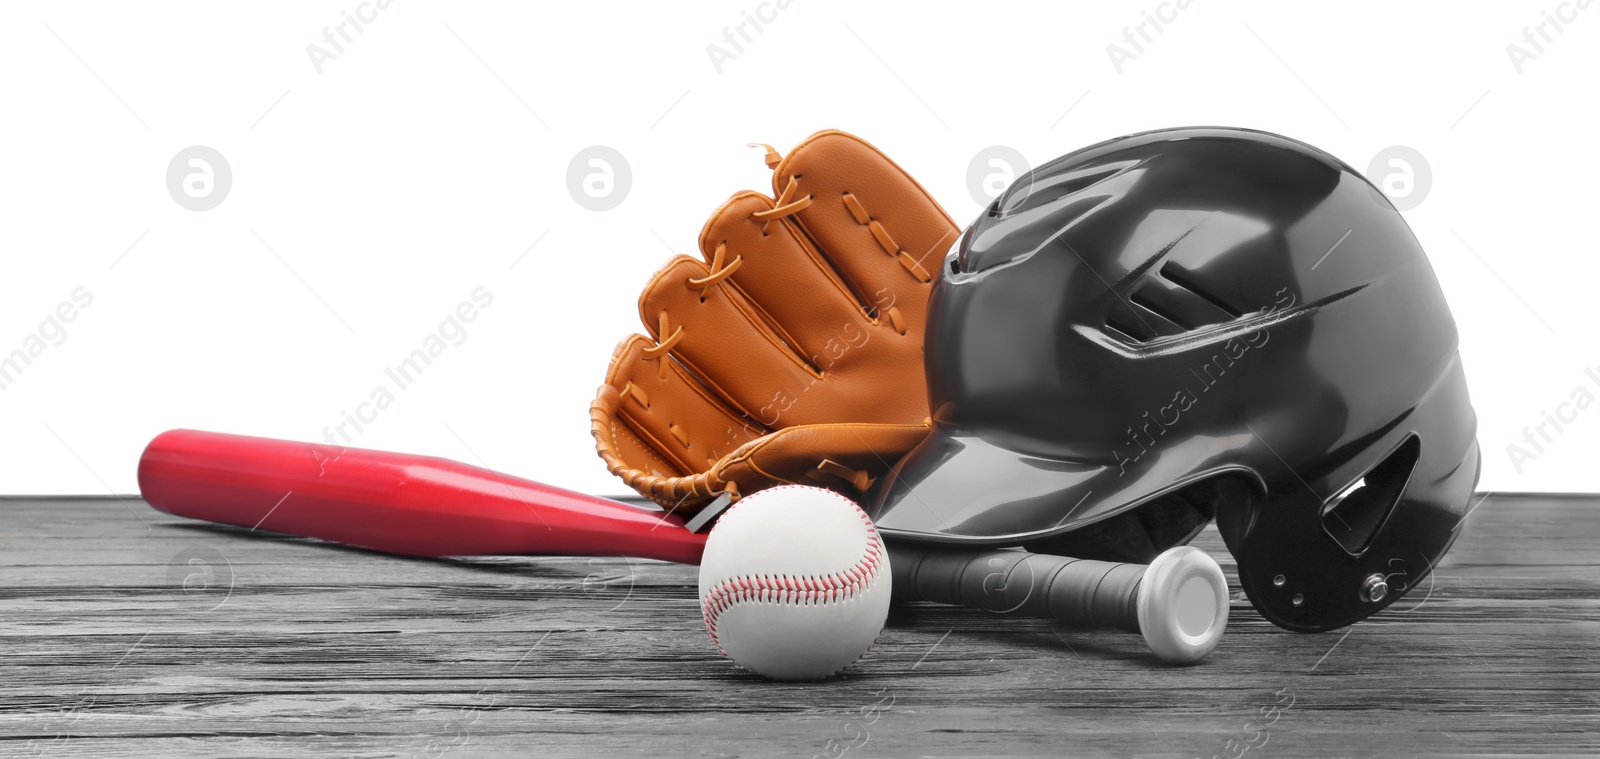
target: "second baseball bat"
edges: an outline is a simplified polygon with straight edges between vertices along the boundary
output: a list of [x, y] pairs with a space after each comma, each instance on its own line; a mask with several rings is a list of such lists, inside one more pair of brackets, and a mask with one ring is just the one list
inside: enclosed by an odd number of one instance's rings
[[895, 596], [980, 608], [1000, 613], [1054, 619], [1074, 627], [1112, 629], [1140, 633], [1156, 656], [1173, 663], [1192, 663], [1201, 660], [1215, 648], [1226, 625], [1229, 610], [1226, 578], [1212, 557], [1200, 550], [1186, 545], [1167, 550], [1148, 565], [1097, 561], [1011, 550], [981, 552], [896, 542], [888, 545]]

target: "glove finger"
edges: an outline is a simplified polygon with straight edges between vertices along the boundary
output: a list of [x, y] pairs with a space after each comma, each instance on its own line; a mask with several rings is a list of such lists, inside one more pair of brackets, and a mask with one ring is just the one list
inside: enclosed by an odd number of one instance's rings
[[915, 179], [870, 144], [848, 133], [831, 130], [812, 135], [779, 163], [773, 174], [774, 190], [780, 201], [809, 197], [811, 202], [784, 221], [799, 226], [875, 314], [885, 315], [896, 308], [901, 321], [898, 330], [921, 335], [930, 283], [948, 248], [958, 239], [959, 231], [954, 222]]
[[760, 221], [753, 215], [773, 209], [774, 200], [755, 192], [738, 192], [709, 219], [698, 240], [703, 255], [714, 271], [729, 268], [728, 282], [710, 287], [732, 286], [753, 303], [770, 328], [817, 372], [824, 372], [839, 352], [839, 346], [861, 342], [873, 325], [853, 293], [811, 243], [791, 226]]
[[671, 357], [652, 358], [649, 354], [658, 342], [642, 335], [632, 335], [617, 347], [605, 381], [616, 397], [610, 399], [604, 387], [600, 398], [609, 411], [604, 440], [630, 468], [659, 477], [683, 476], [708, 471], [719, 459], [767, 432], [727, 406]]
[[[774, 207], [774, 201], [758, 193], [735, 194], [707, 223], [699, 243], [713, 270], [728, 275], [701, 288], [710, 298], [723, 289], [733, 303], [750, 303], [758, 325], [769, 331], [806, 364], [807, 372], [743, 377], [712, 375], [735, 395], [753, 394], [778, 407], [753, 409], [754, 416], [770, 427], [837, 422], [904, 422], [920, 420], [927, 412], [921, 353], [922, 335], [886, 319], [870, 320], [854, 294], [804, 234], [792, 225], [762, 221], [757, 215]], [[763, 383], [745, 391], [732, 385], [753, 380]], [[718, 342], [737, 346], [740, 341], [717, 337]]]
[[[751, 425], [771, 429], [804, 422], [797, 409], [803, 409], [808, 417], [824, 411], [815, 404], [797, 404], [798, 395], [820, 380], [820, 376], [782, 339], [756, 306], [737, 288], [711, 284], [709, 267], [699, 260], [679, 256], [667, 264], [648, 285], [639, 302], [641, 318], [659, 344], [643, 354], [655, 362], [675, 360], [715, 396], [727, 401], [735, 418], [749, 418]], [[685, 419], [678, 423], [697, 436], [711, 431], [697, 419]]]

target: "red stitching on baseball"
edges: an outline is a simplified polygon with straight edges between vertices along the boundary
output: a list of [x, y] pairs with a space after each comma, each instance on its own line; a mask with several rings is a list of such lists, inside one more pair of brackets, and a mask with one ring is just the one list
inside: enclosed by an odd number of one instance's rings
[[[884, 552], [882, 541], [869, 517], [852, 501], [837, 493], [832, 494], [849, 503], [862, 521], [868, 534], [866, 553], [856, 564], [842, 571], [826, 575], [793, 578], [783, 575], [776, 578], [743, 576], [722, 581], [708, 590], [702, 605], [703, 616], [710, 636], [720, 652], [726, 655], [717, 637], [716, 620], [723, 613], [737, 604], [754, 600], [801, 605], [816, 603], [821, 598], [831, 601], [851, 599], [864, 592], [869, 581], [877, 576]], [[796, 488], [815, 489], [808, 486], [782, 485], [769, 489]], [[745, 501], [741, 500], [729, 507], [729, 513]]]

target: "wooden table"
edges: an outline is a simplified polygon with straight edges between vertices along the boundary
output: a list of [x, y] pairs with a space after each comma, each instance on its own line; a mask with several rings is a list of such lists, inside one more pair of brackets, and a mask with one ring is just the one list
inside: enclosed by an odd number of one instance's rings
[[[1496, 495], [1481, 503], [1426, 594], [1421, 587], [1394, 609], [1346, 630], [1313, 636], [1283, 632], [1263, 620], [1236, 591], [1228, 635], [1201, 666], [1171, 669], [1153, 660], [1136, 636], [1070, 630], [1035, 621], [925, 604], [898, 606], [873, 651], [844, 677], [817, 684], [776, 684], [741, 671], [718, 655], [699, 620], [695, 568], [641, 561], [509, 557], [464, 561], [403, 559], [271, 534], [190, 522], [153, 511], [136, 499], [0, 499], [0, 756], [572, 756], [589, 754], [1059, 756], [1210, 756], [1580, 754], [1600, 751], [1600, 498]], [[1233, 568], [1214, 530], [1196, 542]]]

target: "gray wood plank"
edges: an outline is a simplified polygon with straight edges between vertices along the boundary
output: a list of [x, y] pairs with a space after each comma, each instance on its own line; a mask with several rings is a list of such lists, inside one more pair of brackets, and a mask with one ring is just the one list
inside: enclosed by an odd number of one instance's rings
[[[1336, 633], [1297, 636], [1266, 623], [1236, 592], [1228, 635], [1201, 666], [1171, 669], [1153, 660], [1136, 636], [1068, 630], [1037, 621], [926, 604], [898, 605], [875, 649], [847, 675], [821, 684], [780, 684], [745, 673], [719, 656], [699, 621], [694, 568], [639, 560], [511, 557], [448, 561], [404, 559], [261, 532], [189, 522], [151, 510], [136, 499], [0, 499], [0, 756], [571, 756], [607, 754], [1004, 756], [1547, 755], [1600, 753], [1600, 498], [1494, 495], [1475, 511], [1424, 600]], [[1216, 533], [1208, 530], [1196, 542], [1233, 569]], [[191, 557], [216, 563], [210, 576], [187, 564]]]

